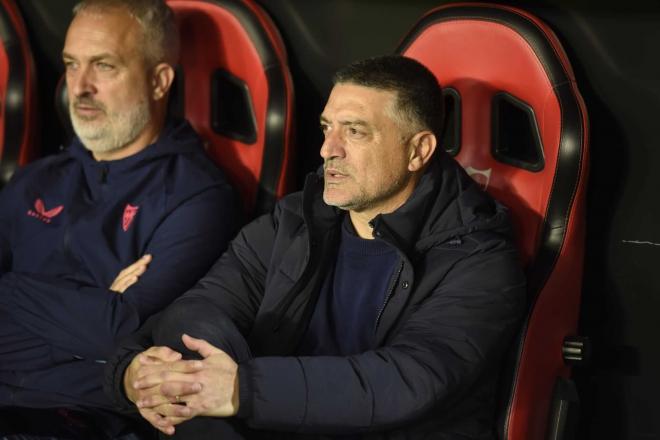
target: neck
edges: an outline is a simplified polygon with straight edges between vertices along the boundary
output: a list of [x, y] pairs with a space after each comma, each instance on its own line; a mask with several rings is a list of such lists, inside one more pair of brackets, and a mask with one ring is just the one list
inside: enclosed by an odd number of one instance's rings
[[420, 177], [419, 173], [413, 175], [407, 185], [394, 196], [390, 197], [387, 201], [363, 210], [357, 211], [349, 210], [349, 215], [352, 223], [357, 233], [361, 238], [368, 239], [374, 239], [373, 230], [369, 224], [378, 214], [387, 214], [395, 211], [405, 203], [412, 194]]
[[370, 216], [362, 212], [349, 211], [349, 215], [354, 228], [358, 236], [364, 239], [374, 239], [373, 234], [373, 230], [369, 224], [369, 223], [373, 217]]
[[408, 198], [412, 193], [414, 186], [411, 186], [405, 190], [399, 193], [396, 198], [389, 200], [387, 204], [380, 205], [376, 207], [359, 211], [349, 211], [350, 218], [357, 233], [361, 238], [368, 239], [374, 239], [373, 233], [373, 229], [369, 224], [377, 215], [390, 213], [396, 211], [399, 207], [403, 205]]

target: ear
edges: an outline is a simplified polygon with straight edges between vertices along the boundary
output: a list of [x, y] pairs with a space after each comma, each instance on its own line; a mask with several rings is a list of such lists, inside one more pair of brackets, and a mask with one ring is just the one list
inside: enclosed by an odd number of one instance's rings
[[152, 98], [157, 101], [163, 98], [169, 90], [173, 82], [175, 74], [172, 66], [166, 63], [161, 63], [153, 68], [152, 79]]
[[413, 136], [411, 140], [411, 153], [408, 166], [408, 171], [415, 172], [421, 170], [430, 160], [435, 150], [437, 143], [435, 135], [429, 131], [421, 131]]

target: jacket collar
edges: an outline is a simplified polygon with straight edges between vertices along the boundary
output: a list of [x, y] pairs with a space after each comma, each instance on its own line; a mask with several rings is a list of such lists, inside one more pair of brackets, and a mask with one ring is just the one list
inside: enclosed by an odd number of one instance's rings
[[122, 159], [110, 161], [97, 161], [82, 143], [78, 137], [74, 138], [68, 149], [70, 155], [82, 164], [88, 182], [92, 188], [101, 180], [110, 182], [122, 174], [140, 167], [144, 163], [165, 156], [187, 153], [201, 148], [201, 141], [187, 121], [181, 120], [168, 120], [156, 141], [137, 153]]
[[[483, 191], [479, 187], [466, 173], [460, 165], [444, 151], [439, 151], [427, 168], [409, 199], [399, 208], [392, 213], [377, 215], [372, 221], [374, 225], [374, 233], [380, 232], [381, 238], [388, 241], [409, 255], [415, 250], [419, 251], [478, 230], [495, 230], [508, 233], [507, 210]], [[329, 206], [323, 202], [323, 176], [321, 167], [316, 173], [308, 175], [303, 194], [303, 207], [306, 223], [315, 228], [324, 228], [336, 225], [345, 212], [337, 208]]]

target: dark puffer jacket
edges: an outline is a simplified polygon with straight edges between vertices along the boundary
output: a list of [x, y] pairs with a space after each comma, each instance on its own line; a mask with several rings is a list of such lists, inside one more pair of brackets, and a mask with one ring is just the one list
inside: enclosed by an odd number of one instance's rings
[[[344, 212], [325, 204], [322, 199], [323, 180], [319, 175], [309, 175], [303, 192], [283, 198], [272, 215], [261, 217], [244, 228], [206, 277], [170, 307], [177, 308], [207, 303], [209, 309], [218, 308], [229, 315], [249, 342], [255, 358], [239, 364], [240, 396], [239, 416], [255, 429], [304, 434], [358, 434], [363, 438], [487, 439], [493, 436], [494, 398], [499, 366], [524, 310], [525, 282], [512, 241], [507, 211], [483, 192], [450, 157], [442, 155], [432, 163], [408, 201], [394, 213], [378, 216], [372, 221], [375, 238], [387, 241], [398, 250], [402, 262], [395, 274], [396, 280], [374, 325], [377, 349], [346, 357], [298, 357], [294, 352], [309, 322], [322, 281], [335, 256], [337, 239]], [[119, 353], [110, 372], [109, 382], [121, 385], [122, 373], [138, 347], [134, 345]], [[115, 387], [115, 401], [127, 404], [119, 386]]]

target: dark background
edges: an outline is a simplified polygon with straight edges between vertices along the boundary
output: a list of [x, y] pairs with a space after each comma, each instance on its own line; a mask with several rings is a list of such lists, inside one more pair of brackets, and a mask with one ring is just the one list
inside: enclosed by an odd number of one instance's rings
[[[582, 403], [581, 439], [603, 439], [660, 440], [660, 349], [656, 339], [660, 332], [660, 278], [660, 218], [659, 187], [660, 143], [657, 139], [660, 121], [660, 2], [621, 1], [617, 2], [560, 1], [531, 1], [500, 2], [524, 8], [540, 17], [557, 33], [571, 60], [590, 115], [591, 133], [591, 165], [588, 199], [586, 268], [580, 330], [593, 341], [594, 355], [590, 366], [575, 371]], [[287, 45], [296, 94], [297, 164], [298, 181], [321, 162], [318, 153], [321, 142], [318, 119], [331, 85], [332, 71], [356, 59], [392, 52], [402, 38], [424, 12], [445, 2], [424, 0], [314, 0], [259, 0], [278, 26]], [[37, 67], [43, 154], [55, 152], [65, 137], [54, 110], [55, 86], [62, 73], [60, 53], [74, 0], [18, 0], [27, 23]]]

